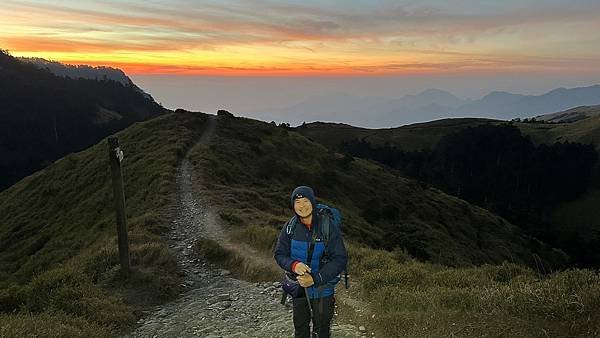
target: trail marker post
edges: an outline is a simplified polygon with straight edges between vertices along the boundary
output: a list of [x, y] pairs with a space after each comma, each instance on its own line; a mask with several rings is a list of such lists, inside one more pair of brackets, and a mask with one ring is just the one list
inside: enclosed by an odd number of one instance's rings
[[108, 143], [108, 154], [112, 177], [112, 181], [116, 214], [116, 215], [119, 255], [120, 256], [121, 272], [123, 276], [128, 277], [130, 273], [130, 266], [129, 247], [127, 227], [125, 211], [125, 198], [121, 163], [123, 160], [123, 152], [120, 148], [118, 138], [114, 137], [110, 137], [107, 139]]

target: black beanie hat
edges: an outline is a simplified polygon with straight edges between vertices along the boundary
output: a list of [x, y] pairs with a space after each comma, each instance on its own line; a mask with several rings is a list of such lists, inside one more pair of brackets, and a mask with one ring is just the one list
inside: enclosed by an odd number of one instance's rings
[[307, 186], [297, 186], [293, 191], [291, 195], [291, 204], [292, 210], [294, 206], [294, 202], [296, 198], [305, 197], [311, 202], [314, 211], [315, 206], [316, 206], [314, 193], [312, 188], [311, 188]]

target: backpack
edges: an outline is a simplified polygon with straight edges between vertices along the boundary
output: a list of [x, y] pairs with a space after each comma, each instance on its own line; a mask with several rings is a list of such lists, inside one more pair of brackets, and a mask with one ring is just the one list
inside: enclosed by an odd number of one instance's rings
[[[337, 209], [326, 205], [322, 203], [318, 203], [315, 208], [317, 215], [320, 219], [322, 228], [322, 232], [324, 244], [327, 252], [327, 247], [330, 236], [330, 230], [332, 226], [337, 227], [341, 232], [342, 221], [342, 217], [341, 212]], [[294, 233], [297, 222], [297, 217], [295, 214], [291, 219], [287, 221], [285, 225], [287, 234], [291, 235]], [[344, 270], [344, 284], [346, 289], [350, 288], [349, 287], [348, 282], [349, 276], [348, 278], [347, 265]]]

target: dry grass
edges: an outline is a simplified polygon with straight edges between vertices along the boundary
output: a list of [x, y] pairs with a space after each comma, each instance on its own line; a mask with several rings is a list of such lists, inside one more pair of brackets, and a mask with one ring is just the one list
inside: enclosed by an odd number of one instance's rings
[[194, 249], [198, 255], [206, 259], [212, 263], [227, 269], [231, 272], [234, 277], [252, 282], [258, 282], [271, 281], [280, 279], [282, 275], [281, 271], [274, 263], [273, 258], [269, 259], [265, 253], [242, 243], [237, 244], [231, 243], [226, 244], [217, 242], [213, 240], [204, 238], [198, 238], [194, 245]]
[[125, 154], [123, 169], [130, 244], [130, 257], [133, 268], [130, 278], [122, 279], [119, 269], [112, 192], [105, 140], [86, 150], [66, 156], [48, 167], [20, 181], [0, 194], [0, 313], [0, 336], [111, 336], [130, 329], [143, 309], [174, 297], [179, 293], [177, 264], [174, 256], [161, 236], [169, 227], [169, 207], [174, 200], [175, 186], [174, 173], [179, 159], [202, 131], [206, 115], [181, 113], [165, 115], [142, 123], [137, 123], [117, 134]]

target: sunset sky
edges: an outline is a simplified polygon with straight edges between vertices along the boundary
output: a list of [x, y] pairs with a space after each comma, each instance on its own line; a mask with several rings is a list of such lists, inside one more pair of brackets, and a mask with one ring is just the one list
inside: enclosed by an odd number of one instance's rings
[[490, 1], [360, 1], [356, 0], [332, 1], [226, 1], [21, 1], [3, 0], [0, 6], [0, 48], [9, 50], [13, 55], [45, 58], [73, 64], [107, 65], [121, 68], [129, 74], [171, 74], [227, 76], [264, 75], [329, 75], [336, 76], [492, 73], [512, 71], [536, 74], [597, 72], [600, 67], [600, 0], [578, 1]]

